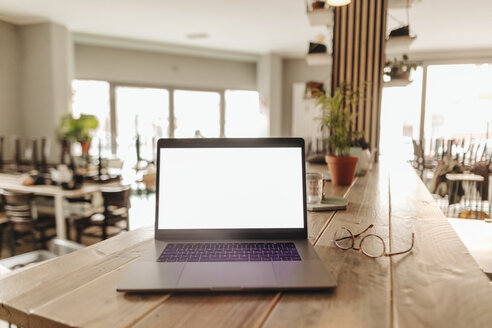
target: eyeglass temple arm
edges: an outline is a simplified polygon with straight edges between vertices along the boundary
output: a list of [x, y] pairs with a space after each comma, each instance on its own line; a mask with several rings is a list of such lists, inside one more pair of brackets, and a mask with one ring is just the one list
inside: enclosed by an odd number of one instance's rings
[[375, 225], [371, 224], [366, 228], [366, 229], [359, 233], [354, 235], [354, 239], [355, 238], [359, 236], [367, 231]]
[[[335, 239], [337, 240], [335, 241], [339, 241], [351, 238], [356, 238], [367, 231], [368, 230], [374, 226], [373, 224], [370, 224], [366, 229], [359, 233], [352, 236], [353, 235], [349, 236]], [[350, 232], [351, 231], [346, 228], [344, 229], [346, 229]]]
[[398, 252], [393, 253], [385, 254], [385, 256], [391, 256], [403, 254], [411, 251], [414, 245], [414, 233], [412, 233], [412, 241], [411, 245], [408, 249], [404, 251]]

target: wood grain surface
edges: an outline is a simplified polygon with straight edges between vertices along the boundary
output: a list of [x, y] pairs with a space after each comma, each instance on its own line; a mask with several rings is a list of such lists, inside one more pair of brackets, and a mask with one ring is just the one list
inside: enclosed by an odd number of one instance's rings
[[[314, 327], [487, 327], [492, 321], [492, 311], [487, 310], [492, 301], [492, 287], [433, 201], [431, 196], [409, 166], [382, 163], [364, 177], [359, 177], [351, 188], [335, 188], [327, 186], [329, 193], [339, 195], [347, 194], [349, 205], [346, 211], [313, 213], [308, 214], [310, 240], [327, 267], [337, 279], [338, 287], [332, 292], [205, 293], [201, 294], [124, 294], [115, 292], [115, 286], [126, 269], [148, 246], [153, 236], [153, 229], [149, 227], [125, 233], [71, 254], [0, 277], [0, 318], [24, 327]], [[339, 249], [333, 245], [333, 234], [341, 227], [346, 227], [357, 234], [370, 224], [374, 224], [372, 231], [384, 239], [388, 252], [406, 249], [411, 244], [411, 233], [415, 232], [415, 246], [411, 253], [390, 258], [371, 259], [356, 251]]]
[[415, 234], [415, 245], [412, 253], [405, 256], [392, 258], [392, 269], [394, 280], [392, 291], [395, 311], [395, 326], [404, 327], [426, 326], [431, 327], [487, 327], [492, 325], [490, 306], [492, 299], [492, 288], [487, 277], [481, 270], [477, 270], [478, 265], [472, 257], [440, 210], [435, 206], [432, 198], [415, 174], [405, 175], [391, 174], [392, 201], [391, 234], [395, 251], [407, 248], [410, 243], [412, 230]]
[[[347, 227], [355, 234], [363, 230], [371, 223], [376, 226], [375, 232], [381, 235], [387, 235], [388, 209], [387, 205], [388, 193], [386, 179], [376, 171], [369, 175], [359, 178], [357, 182], [349, 192], [349, 208], [345, 211], [338, 211], [314, 247], [339, 284], [334, 292], [306, 293], [284, 293], [279, 302], [267, 320], [265, 327], [320, 327], [324, 326], [343, 327], [390, 327], [389, 286], [389, 259], [371, 259], [353, 250], [344, 251], [334, 246], [333, 239], [336, 230], [342, 227]], [[367, 320], [371, 318], [376, 320]]]

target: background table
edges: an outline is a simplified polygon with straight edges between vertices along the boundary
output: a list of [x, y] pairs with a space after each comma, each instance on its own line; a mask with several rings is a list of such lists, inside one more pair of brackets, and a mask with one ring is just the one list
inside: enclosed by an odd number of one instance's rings
[[[336, 195], [348, 194], [349, 206], [346, 211], [318, 213], [309, 213], [309, 238], [328, 269], [338, 281], [338, 287], [332, 292], [292, 292], [173, 294], [124, 294], [115, 292], [116, 284], [127, 269], [149, 245], [153, 236], [152, 228], [143, 228], [120, 235], [71, 254], [11, 273], [0, 279], [0, 318], [25, 327], [58, 327], [69, 326], [112, 327], [371, 327], [488, 327], [492, 321], [492, 286], [434, 202], [431, 196], [409, 165], [390, 167], [382, 163], [366, 176], [358, 178], [351, 188], [328, 188]], [[375, 232], [382, 236], [390, 252], [406, 249], [411, 243], [411, 233], [415, 231], [415, 246], [410, 254], [388, 258], [371, 259], [355, 251], [343, 251], [334, 246], [332, 238], [338, 228], [345, 226], [354, 231], [364, 230], [371, 223], [375, 225]]]
[[0, 189], [4, 189], [12, 191], [30, 193], [41, 196], [49, 196], [54, 198], [54, 209], [56, 225], [56, 234], [58, 238], [66, 239], [66, 226], [64, 210], [64, 199], [69, 198], [77, 198], [89, 194], [100, 191], [102, 185], [94, 184], [83, 184], [81, 188], [74, 190], [65, 190], [58, 186], [44, 185], [23, 186], [18, 179], [20, 175], [0, 174]]
[[[448, 198], [448, 202], [452, 199], [458, 199], [460, 185], [463, 189], [464, 193], [462, 198], [458, 204], [463, 203], [465, 207], [461, 210], [469, 210], [473, 215], [470, 215], [478, 219], [483, 208], [482, 194], [484, 189], [484, 177], [470, 173], [447, 173], [445, 176], [449, 183]], [[448, 204], [447, 214], [449, 217], [449, 210], [452, 204]]]

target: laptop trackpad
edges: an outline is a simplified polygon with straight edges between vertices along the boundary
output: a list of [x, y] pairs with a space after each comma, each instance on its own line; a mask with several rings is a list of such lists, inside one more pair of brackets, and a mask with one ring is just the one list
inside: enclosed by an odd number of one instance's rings
[[272, 264], [270, 261], [265, 263], [259, 262], [208, 262], [206, 263], [187, 263], [182, 273], [178, 283], [178, 287], [199, 288], [229, 287], [233, 288], [250, 287], [273, 286], [276, 282]]

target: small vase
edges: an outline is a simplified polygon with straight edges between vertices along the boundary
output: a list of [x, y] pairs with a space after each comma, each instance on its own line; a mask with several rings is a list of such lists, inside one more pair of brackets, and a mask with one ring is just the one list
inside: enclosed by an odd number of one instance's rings
[[346, 186], [350, 185], [353, 181], [356, 167], [359, 157], [355, 156], [344, 156], [340, 157], [336, 156], [326, 156], [325, 159], [328, 165], [332, 180], [332, 184], [339, 186]]
[[82, 141], [80, 142], [82, 150], [82, 154], [83, 156], [87, 156], [89, 154], [89, 150], [91, 145], [91, 141], [87, 140], [86, 141]]

